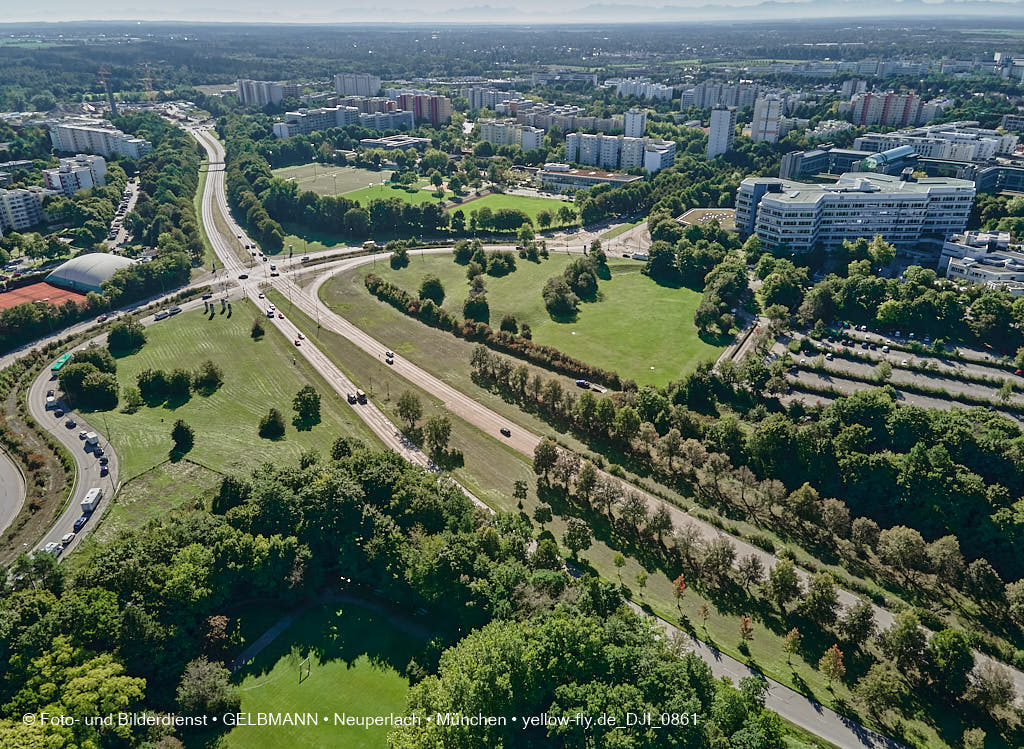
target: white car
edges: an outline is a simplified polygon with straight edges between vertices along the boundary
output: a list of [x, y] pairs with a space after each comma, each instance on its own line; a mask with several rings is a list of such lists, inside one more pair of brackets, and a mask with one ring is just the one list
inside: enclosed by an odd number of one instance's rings
[[51, 542], [47, 543], [43, 550], [45, 554], [46, 553], [51, 555], [55, 557], [59, 555], [63, 549], [62, 545], [58, 542]]
[[908, 366], [909, 364], [908, 360], [907, 359], [903, 359], [901, 362], [901, 366]]
[[834, 355], [830, 352], [825, 355], [825, 359], [829, 361], [835, 360], [834, 359]]
[[75, 532], [70, 532], [66, 534], [61, 538], [61, 545], [65, 547], [69, 545], [73, 541], [76, 536]]

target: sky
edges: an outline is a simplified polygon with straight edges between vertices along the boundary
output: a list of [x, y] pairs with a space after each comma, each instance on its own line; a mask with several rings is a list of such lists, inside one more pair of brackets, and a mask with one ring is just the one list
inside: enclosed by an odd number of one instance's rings
[[206, 6], [195, 0], [54, 0], [38, 4], [0, 0], [0, 23], [23, 21], [129, 20], [157, 21], [313, 23], [404, 22], [450, 22], [538, 24], [573, 22], [629, 22], [719, 20], [736, 20], [736, 8], [742, 7], [744, 20], [798, 18], [885, 16], [1003, 15], [1024, 13], [1024, 0], [579, 0], [516, 0], [512, 3], [487, 0], [293, 0], [284, 4], [278, 0], [211, 0]]

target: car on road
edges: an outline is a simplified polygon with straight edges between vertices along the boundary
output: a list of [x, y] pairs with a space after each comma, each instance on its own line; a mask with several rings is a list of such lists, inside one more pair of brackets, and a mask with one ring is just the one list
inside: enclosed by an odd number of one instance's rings
[[304, 340], [305, 338], [304, 334], [302, 332], [298, 332], [298, 334], [297, 335], [300, 340]]
[[84, 440], [87, 438], [88, 432], [85, 430], [83, 430], [79, 432], [79, 439]]
[[105, 454], [104, 453], [103, 449], [97, 446], [94, 450], [94, 453], [97, 458], [101, 457]]
[[1016, 369], [1014, 373], [1018, 376], [1024, 376], [1024, 370], [1020, 369]]
[[108, 465], [109, 460], [107, 456], [103, 456], [99, 458], [99, 462], [101, 466], [105, 466]]
[[169, 315], [174, 315], [178, 314], [182, 311], [181, 307], [177, 306], [176, 306], [169, 309], [168, 312]]
[[386, 364], [391, 365], [395, 364], [394, 363], [394, 359], [390, 357], [389, 357], [385, 359]]
[[265, 297], [266, 296], [262, 293], [259, 293], [258, 296], [259, 299], [264, 299]]
[[63, 417], [65, 412], [61, 409], [59, 408], [54, 411], [54, 413], [55, 417], [59, 417], [57, 418]]
[[834, 359], [834, 355], [830, 352], [825, 355], [825, 359], [829, 361], [835, 360]]
[[62, 546], [67, 546], [73, 541], [77, 533], [71, 532], [66, 534], [61, 538], [61, 542]]
[[109, 473], [109, 468], [107, 465], [103, 465], [100, 469], [100, 476], [102, 477], [106, 477]]
[[299, 347], [301, 346], [301, 342], [299, 339], [295, 339], [294, 341], [294, 345], [297, 347]]
[[207, 300], [212, 298], [213, 294], [209, 292], [206, 293], [202, 295], [202, 300]]
[[62, 545], [58, 542], [48, 542], [42, 551], [55, 557], [59, 555], [63, 549]]
[[101, 323], [107, 321], [105, 320], [109, 319], [109, 314], [102, 314], [97, 318], [97, 322]]
[[83, 527], [84, 527], [88, 520], [88, 516], [83, 514], [79, 519], [75, 521], [73, 528], [75, 533], [80, 532]]
[[53, 397], [55, 393], [56, 392], [52, 389], [48, 389], [46, 394], [48, 398], [49, 397]]
[[245, 280], [249, 278], [248, 274], [244, 273], [238, 276], [239, 280]]
[[280, 275], [281, 274], [277, 271], [274, 271], [270, 273], [271, 278], [272, 277], [279, 277]]
[[355, 404], [357, 401], [356, 397], [354, 393], [349, 392], [346, 396], [348, 403], [353, 404]]
[[908, 360], [907, 359], [903, 359], [902, 361], [901, 359], [901, 366], [908, 366], [909, 364]]
[[590, 389], [590, 384], [588, 380], [582, 379], [575, 379], [575, 386], [585, 389]]
[[511, 432], [509, 428], [504, 427], [500, 429], [500, 433], [505, 437], [507, 438], [511, 436]]
[[885, 353], [890, 353], [890, 348], [888, 345], [884, 345], [882, 348], [882, 352]]
[[65, 422], [65, 426], [70, 429], [72, 429], [76, 427], [77, 426], [77, 422], [73, 419], [69, 419]]
[[386, 350], [384, 355], [388, 358], [392, 358], [394, 357], [394, 353], [390, 350]]
[[284, 317], [283, 313], [278, 312], [278, 315], [277, 315], [279, 319], [284, 319], [285, 315]]
[[277, 268], [276, 264], [271, 264], [270, 266], [270, 270], [273, 271], [277, 270]]

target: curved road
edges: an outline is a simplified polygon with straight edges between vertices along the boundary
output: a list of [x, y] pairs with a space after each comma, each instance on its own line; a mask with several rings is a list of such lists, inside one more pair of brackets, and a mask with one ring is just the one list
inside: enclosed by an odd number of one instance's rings
[[[901, 745], [827, 709], [784, 686], [769, 680], [773, 708], [790, 721], [846, 749], [865, 747], [886, 747], [890, 749]], [[207, 151], [212, 168], [208, 175], [202, 203], [204, 224], [216, 252], [231, 274], [247, 273], [249, 264], [239, 259], [232, 247], [237, 238], [220, 236], [213, 221], [214, 211], [219, 211], [226, 226], [245, 241], [245, 234], [231, 218], [224, 194], [223, 149], [218, 141], [203, 130], [191, 131]], [[452, 412], [492, 434], [497, 434], [497, 429], [509, 424], [508, 420], [493, 412], [404, 359], [395, 356], [395, 370], [411, 381], [440, 398]], [[283, 275], [275, 284], [280, 288], [286, 288], [303, 311], [316, 317], [319, 301], [316, 295], [320, 285], [339, 268], [349, 268], [373, 261], [372, 256], [342, 260], [334, 270], [326, 270], [310, 288], [303, 290]], [[375, 357], [386, 347], [331, 311], [320, 308], [320, 323], [345, 336]], [[298, 348], [323, 373], [327, 370], [328, 382], [346, 392], [354, 387], [315, 346], [308, 344]], [[708, 662], [716, 676], [731, 675], [748, 669], [745, 665], [723, 654], [707, 655], [695, 647], [698, 653]], [[539, 437], [517, 427], [508, 443], [530, 457]], [[384, 442], [415, 462], [424, 464], [423, 454], [408, 449], [396, 434]], [[257, 285], [251, 280], [243, 280], [243, 289], [252, 299], [257, 293]], [[368, 416], [377, 409], [371, 403], [356, 409], [369, 425]], [[291, 326], [285, 321], [274, 317], [274, 324], [286, 332]], [[670, 504], [670, 510], [675, 509], [677, 524], [687, 516]], [[375, 423], [370, 426], [380, 435], [380, 425]], [[711, 534], [718, 535], [718, 530], [708, 526]], [[741, 541], [738, 545], [741, 554], [745, 551]], [[648, 494], [649, 501], [661, 502]]]
[[21, 510], [26, 496], [26, 488], [24, 478], [18, 466], [3, 448], [0, 448], [0, 535], [6, 530]]

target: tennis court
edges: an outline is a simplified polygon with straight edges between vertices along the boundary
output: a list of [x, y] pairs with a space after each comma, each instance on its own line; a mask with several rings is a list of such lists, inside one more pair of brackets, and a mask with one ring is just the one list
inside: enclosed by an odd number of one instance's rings
[[0, 309], [8, 309], [27, 302], [47, 301], [58, 306], [70, 300], [80, 304], [85, 302], [86, 296], [80, 293], [59, 288], [44, 282], [39, 282], [0, 293]]

